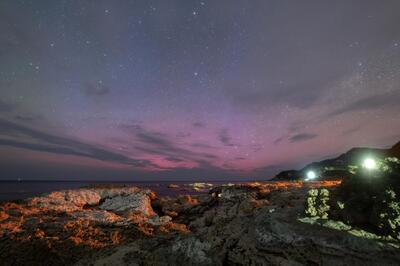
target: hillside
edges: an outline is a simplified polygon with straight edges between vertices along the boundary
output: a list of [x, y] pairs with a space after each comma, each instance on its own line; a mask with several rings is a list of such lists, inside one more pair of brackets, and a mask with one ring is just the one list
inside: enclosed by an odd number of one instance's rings
[[304, 177], [307, 171], [312, 170], [317, 172], [321, 174], [321, 179], [330, 179], [334, 178], [345, 177], [349, 174], [347, 170], [349, 165], [359, 165], [364, 158], [371, 156], [375, 158], [381, 158], [389, 156], [396, 157], [400, 157], [400, 141], [391, 148], [389, 149], [379, 149], [362, 147], [349, 149], [349, 151], [335, 158], [325, 160], [318, 162], [313, 162], [307, 165], [299, 170], [286, 170], [281, 172], [275, 176], [272, 180], [298, 180]]

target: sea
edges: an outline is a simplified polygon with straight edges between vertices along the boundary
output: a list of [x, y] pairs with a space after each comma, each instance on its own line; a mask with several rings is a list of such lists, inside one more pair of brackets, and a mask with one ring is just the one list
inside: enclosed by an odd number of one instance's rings
[[[244, 181], [232, 181], [234, 182], [226, 181], [164, 181], [120, 181], [48, 181], [18, 180], [4, 181], [0, 181], [0, 201], [7, 201], [20, 200], [40, 195], [46, 193], [59, 190], [79, 188], [102, 184], [110, 184], [134, 186], [142, 188], [147, 188], [155, 192], [160, 196], [175, 196], [179, 194], [195, 194], [208, 193], [205, 191], [196, 191], [187, 186], [196, 182], [212, 183], [215, 186], [230, 183], [239, 183]], [[167, 188], [171, 184], [175, 184], [179, 186], [179, 188]]]

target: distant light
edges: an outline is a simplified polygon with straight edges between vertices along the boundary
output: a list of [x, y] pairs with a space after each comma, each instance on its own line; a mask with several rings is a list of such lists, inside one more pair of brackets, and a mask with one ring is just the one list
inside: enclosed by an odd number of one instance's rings
[[316, 178], [317, 176], [315, 172], [313, 171], [308, 171], [307, 174], [307, 180], [311, 180]]
[[368, 159], [365, 159], [363, 163], [363, 167], [364, 167], [369, 170], [372, 170], [376, 168], [376, 162], [375, 160], [371, 158], [366, 158]]

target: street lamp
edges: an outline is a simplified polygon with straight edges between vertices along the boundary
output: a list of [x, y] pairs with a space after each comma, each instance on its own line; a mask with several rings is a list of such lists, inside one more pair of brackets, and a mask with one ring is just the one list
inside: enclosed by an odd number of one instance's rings
[[307, 175], [306, 181], [315, 179], [317, 176], [315, 172], [311, 170], [307, 172], [306, 177]]
[[376, 166], [376, 162], [375, 160], [371, 158], [366, 158], [368, 159], [365, 159], [363, 163], [363, 167], [367, 169], [368, 170], [372, 170], [376, 169], [377, 165]]

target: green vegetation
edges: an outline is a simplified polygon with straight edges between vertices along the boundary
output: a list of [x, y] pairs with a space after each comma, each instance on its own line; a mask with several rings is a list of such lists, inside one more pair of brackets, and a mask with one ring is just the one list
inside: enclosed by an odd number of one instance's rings
[[361, 228], [382, 236], [388, 236], [392, 238], [400, 240], [400, 159], [393, 157], [388, 157], [376, 162], [376, 169], [367, 169], [361, 166], [353, 165], [348, 165], [350, 176], [344, 179], [341, 185], [331, 191], [324, 189], [311, 189], [306, 195], [305, 216], [313, 219], [325, 219], [329, 218], [346, 224], [352, 227]]
[[373, 209], [372, 223], [378, 228], [381, 233], [392, 236], [392, 237], [400, 240], [400, 208], [399, 199], [396, 194], [393, 190], [390, 189], [385, 191], [377, 201]]
[[316, 217], [324, 219], [328, 219], [328, 212], [330, 208], [328, 204], [329, 200], [329, 191], [326, 189], [311, 189], [307, 194], [305, 210], [306, 215], [310, 217]]

